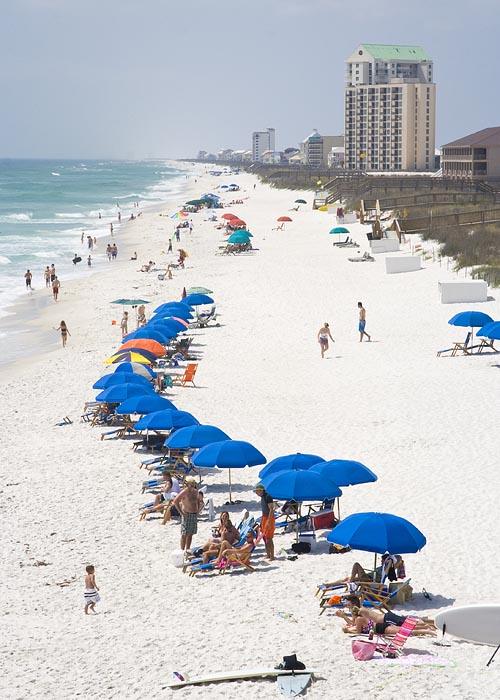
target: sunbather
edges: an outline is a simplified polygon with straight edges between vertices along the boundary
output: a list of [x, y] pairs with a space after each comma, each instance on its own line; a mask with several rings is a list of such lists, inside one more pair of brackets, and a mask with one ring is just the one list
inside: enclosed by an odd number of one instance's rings
[[193, 553], [197, 556], [203, 555], [203, 563], [207, 563], [212, 558], [220, 553], [222, 542], [231, 546], [238, 542], [240, 538], [240, 533], [231, 521], [227, 511], [222, 511], [220, 518], [220, 525], [216, 530], [214, 536], [201, 547], [195, 549]]
[[[361, 608], [361, 603], [359, 597], [354, 595], [350, 595], [345, 598], [346, 602], [346, 606], [351, 613], [351, 615], [346, 614], [343, 610], [336, 611], [335, 615], [345, 620], [346, 624], [344, 631], [348, 633], [368, 634], [373, 630], [376, 634], [395, 635], [399, 630], [407, 616], [400, 616], [391, 611], [384, 613], [373, 608]], [[435, 634], [436, 627], [431, 621], [423, 620], [419, 620], [413, 630], [413, 634]]]
[[366, 571], [357, 561], [353, 564], [350, 575], [344, 578], [329, 584], [332, 587], [343, 584], [354, 584], [358, 582], [369, 582], [374, 581], [379, 582], [384, 581], [387, 577], [390, 581], [394, 581], [398, 578], [404, 578], [404, 561], [400, 555], [389, 555], [387, 554], [382, 556], [382, 565], [375, 570], [375, 578], [372, 571]]
[[162, 491], [156, 495], [153, 505], [144, 510], [145, 513], [151, 513], [163, 510], [165, 502], [173, 500], [178, 493], [180, 493], [180, 486], [177, 478], [171, 476], [170, 472], [163, 472], [163, 480]]
[[[255, 546], [255, 540], [254, 533], [251, 529], [245, 536], [245, 544], [240, 547], [233, 547], [228, 541], [223, 541], [220, 546], [219, 554], [213, 563], [214, 568], [221, 562], [223, 558], [226, 558], [231, 555], [235, 555], [236, 557], [240, 557], [246, 554], [250, 554], [253, 550]], [[204, 559], [204, 563], [206, 563]]]

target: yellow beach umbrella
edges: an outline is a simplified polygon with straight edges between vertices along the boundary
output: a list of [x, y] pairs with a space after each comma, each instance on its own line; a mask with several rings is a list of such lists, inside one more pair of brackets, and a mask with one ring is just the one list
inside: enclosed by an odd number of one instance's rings
[[135, 362], [143, 364], [151, 364], [156, 358], [153, 354], [147, 353], [149, 357], [138, 352], [124, 351], [116, 354], [108, 358], [104, 362], [104, 364], [116, 364], [122, 362]]

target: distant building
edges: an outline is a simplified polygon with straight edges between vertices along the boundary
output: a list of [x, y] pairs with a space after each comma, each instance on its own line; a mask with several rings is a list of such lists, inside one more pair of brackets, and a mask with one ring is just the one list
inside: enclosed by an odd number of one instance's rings
[[322, 136], [315, 128], [312, 133], [301, 143], [302, 162], [307, 165], [317, 167], [328, 167], [328, 155], [333, 147], [344, 146], [344, 140], [343, 136]]
[[435, 85], [433, 81], [433, 61], [420, 47], [361, 44], [348, 58], [346, 64], [345, 95], [345, 168], [353, 170], [384, 171], [432, 171], [434, 167], [435, 135]]
[[500, 180], [500, 126], [484, 129], [442, 146], [441, 153], [441, 165], [443, 176], [461, 178], [473, 178], [495, 180]]
[[262, 154], [266, 151], [275, 151], [275, 128], [267, 128], [267, 131], [257, 131], [252, 133], [252, 161], [259, 162], [262, 160]]
[[281, 162], [281, 153], [278, 151], [267, 150], [269, 151], [264, 151], [261, 157], [261, 162], [265, 164], [276, 164]]
[[344, 163], [345, 157], [344, 146], [340, 147], [333, 147], [328, 155], [327, 160], [327, 164], [329, 168], [344, 168]]
[[219, 149], [217, 156], [218, 160], [222, 160], [226, 161], [227, 160], [231, 160], [233, 155], [233, 150], [231, 149], [221, 149], [220, 151]]

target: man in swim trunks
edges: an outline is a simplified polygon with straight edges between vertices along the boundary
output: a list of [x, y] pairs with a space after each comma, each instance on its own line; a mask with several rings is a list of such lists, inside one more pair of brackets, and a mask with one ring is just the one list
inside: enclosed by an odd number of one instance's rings
[[274, 505], [272, 496], [269, 495], [262, 484], [258, 484], [255, 489], [256, 494], [260, 496], [261, 502], [262, 517], [261, 524], [261, 529], [263, 536], [267, 556], [270, 561], [274, 561], [274, 544], [273, 540], [274, 536], [275, 526]]
[[363, 306], [362, 302], [358, 302], [359, 316], [359, 322], [358, 329], [360, 333], [360, 342], [362, 342], [364, 334], [368, 338], [368, 342], [372, 341], [371, 340], [371, 336], [365, 331], [366, 323], [366, 311]]
[[197, 483], [193, 478], [187, 481], [187, 485], [175, 498], [172, 503], [173, 507], [177, 509], [181, 515], [181, 531], [180, 548], [184, 550], [191, 547], [192, 536], [197, 533], [197, 518], [199, 513], [203, 507], [203, 494], [198, 492]]
[[24, 276], [27, 290], [31, 290], [32, 273], [31, 273], [29, 269], [28, 269], [25, 274]]

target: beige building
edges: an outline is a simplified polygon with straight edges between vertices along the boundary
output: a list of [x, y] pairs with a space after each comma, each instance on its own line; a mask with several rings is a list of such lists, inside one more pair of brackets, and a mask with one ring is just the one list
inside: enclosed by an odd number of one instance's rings
[[362, 44], [348, 58], [346, 64], [345, 109], [345, 168], [351, 170], [382, 171], [434, 171], [435, 129], [435, 85], [433, 81], [433, 62], [420, 47]]
[[442, 147], [441, 156], [441, 165], [443, 176], [449, 177], [500, 180], [500, 127], [491, 127], [479, 131], [447, 144]]
[[315, 128], [312, 133], [301, 143], [300, 148], [302, 158], [301, 159], [302, 163], [308, 165], [315, 167], [328, 167], [328, 157], [333, 147], [342, 147], [344, 144], [344, 136], [321, 136]]

